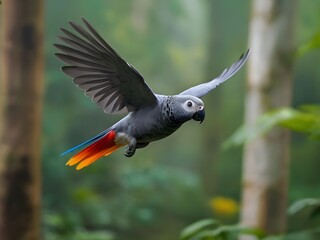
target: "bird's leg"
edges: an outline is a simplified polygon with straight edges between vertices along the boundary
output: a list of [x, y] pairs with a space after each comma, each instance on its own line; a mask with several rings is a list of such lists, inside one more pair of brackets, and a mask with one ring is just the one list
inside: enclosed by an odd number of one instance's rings
[[135, 138], [128, 135], [122, 132], [118, 132], [114, 141], [116, 145], [124, 146], [127, 145], [125, 154], [123, 154], [127, 157], [130, 157], [134, 155], [137, 147], [137, 142]]
[[129, 144], [127, 145], [126, 150], [125, 156], [128, 157], [132, 157], [135, 153], [137, 145], [137, 142], [135, 138], [130, 138], [129, 140]]

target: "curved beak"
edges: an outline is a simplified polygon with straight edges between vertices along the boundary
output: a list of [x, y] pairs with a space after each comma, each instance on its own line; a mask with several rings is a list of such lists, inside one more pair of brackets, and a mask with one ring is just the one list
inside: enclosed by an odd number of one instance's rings
[[195, 121], [200, 121], [200, 125], [202, 123], [205, 118], [205, 110], [203, 109], [198, 111], [193, 115], [192, 119], [197, 120]]

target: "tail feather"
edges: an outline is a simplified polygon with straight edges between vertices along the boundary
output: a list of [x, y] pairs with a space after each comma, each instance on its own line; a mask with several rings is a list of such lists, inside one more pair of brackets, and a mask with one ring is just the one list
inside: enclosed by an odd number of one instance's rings
[[79, 170], [91, 164], [98, 159], [103, 156], [107, 156], [111, 154], [111, 153], [115, 151], [122, 146], [114, 146], [109, 149], [102, 151], [99, 152], [82, 161], [77, 165], [76, 169]]
[[107, 133], [111, 130], [107, 129], [100, 133], [96, 136], [76, 146], [62, 153], [61, 156], [63, 156], [80, 148], [88, 144], [96, 141], [100, 139]]
[[116, 145], [114, 141], [116, 134], [116, 132], [112, 130], [101, 137], [92, 144], [87, 147], [72, 157], [66, 164], [67, 165], [72, 166], [76, 164], [78, 164], [76, 168], [78, 170], [79, 170], [91, 164], [97, 160], [101, 157], [105, 155], [106, 156], [110, 154], [115, 151], [123, 145]]
[[74, 155], [66, 164], [67, 165], [72, 166], [78, 163], [86, 158], [91, 154], [91, 155], [97, 151], [93, 151], [101, 148], [103, 138], [101, 138], [101, 139], [97, 141], [85, 148], [81, 151]]

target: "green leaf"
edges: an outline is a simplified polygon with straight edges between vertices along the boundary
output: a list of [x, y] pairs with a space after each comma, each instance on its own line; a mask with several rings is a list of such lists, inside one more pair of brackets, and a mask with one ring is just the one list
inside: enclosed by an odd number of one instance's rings
[[316, 116], [319, 116], [320, 118], [320, 105], [303, 105], [298, 108], [300, 109], [304, 112], [310, 113]]
[[265, 237], [265, 233], [260, 229], [255, 227], [247, 227], [237, 224], [233, 225], [229, 225], [221, 226], [213, 230], [202, 232], [201, 234], [197, 235], [196, 239], [200, 239], [202, 240], [210, 238], [215, 239], [220, 239], [220, 238], [224, 239], [228, 237], [229, 235], [233, 235], [246, 234], [255, 236], [260, 239], [263, 237]]
[[211, 219], [205, 219], [200, 221], [199, 221], [192, 224], [188, 226], [182, 231], [180, 236], [180, 240], [188, 240], [190, 239], [200, 232], [208, 228], [209, 227], [213, 227], [216, 225], [218, 225], [218, 221]]
[[238, 146], [254, 139], [258, 136], [262, 135], [281, 122], [290, 119], [292, 119], [296, 114], [295, 110], [293, 110], [289, 108], [284, 108], [282, 109], [273, 111], [265, 113], [265, 114], [258, 118], [257, 123], [252, 126], [246, 126], [244, 125], [239, 128], [229, 139], [227, 139], [223, 146], [224, 148], [228, 148], [232, 146]]
[[279, 122], [279, 125], [294, 131], [308, 133], [312, 132], [314, 128], [319, 120], [320, 119], [316, 116], [312, 114], [296, 111], [292, 113], [292, 115], [290, 117]]
[[300, 231], [287, 234], [283, 235], [273, 236], [269, 236], [265, 238], [262, 239], [265, 240], [316, 240], [320, 239], [320, 229], [309, 229], [311, 230]]
[[307, 214], [311, 217], [313, 217], [320, 214], [320, 199], [310, 198], [306, 198], [308, 199], [304, 199], [297, 201], [290, 206], [288, 210], [288, 214], [291, 215], [298, 214], [298, 213], [307, 211], [310, 214]]
[[318, 32], [313, 35], [313, 36], [309, 41], [304, 44], [303, 44], [298, 48], [296, 53], [296, 57], [300, 57], [307, 53], [311, 51], [311, 50], [318, 49], [320, 48], [320, 32]]
[[254, 139], [266, 133], [276, 126], [280, 126], [294, 131], [305, 133], [309, 135], [310, 139], [315, 140], [320, 140], [320, 106], [316, 105], [309, 105], [301, 107], [302, 111], [297, 110], [289, 108], [283, 108], [276, 110], [268, 112], [260, 116], [255, 124], [251, 126], [243, 126], [238, 129], [229, 139], [227, 139], [223, 146], [225, 149], [234, 146], [238, 146]]

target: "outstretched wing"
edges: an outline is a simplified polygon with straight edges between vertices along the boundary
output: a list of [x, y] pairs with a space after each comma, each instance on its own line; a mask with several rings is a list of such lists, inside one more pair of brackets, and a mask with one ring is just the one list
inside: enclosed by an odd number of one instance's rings
[[191, 95], [200, 98], [205, 95], [212, 90], [225, 81], [231, 77], [237, 72], [239, 71], [246, 61], [249, 55], [249, 48], [246, 53], [241, 55], [238, 61], [234, 63], [228, 68], [223, 71], [219, 76], [212, 80], [212, 81], [195, 86], [188, 89], [179, 94], [180, 95]]
[[65, 36], [58, 37], [66, 44], [53, 44], [63, 53], [56, 53], [55, 55], [69, 66], [62, 67], [62, 71], [73, 79], [73, 82], [89, 96], [97, 105], [103, 109], [105, 113], [110, 113], [114, 114], [131, 112], [156, 103], [157, 98], [144, 80], [141, 74], [131, 65], [122, 59], [85, 19], [82, 18], [87, 30], [72, 22], [68, 22], [78, 35], [62, 28], [61, 29]]

